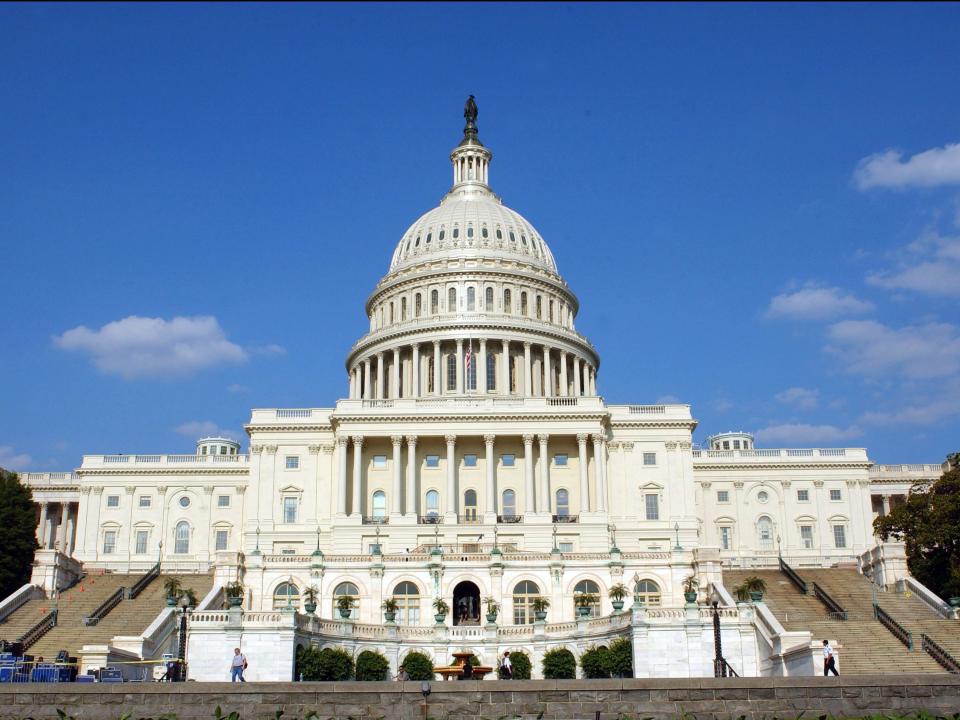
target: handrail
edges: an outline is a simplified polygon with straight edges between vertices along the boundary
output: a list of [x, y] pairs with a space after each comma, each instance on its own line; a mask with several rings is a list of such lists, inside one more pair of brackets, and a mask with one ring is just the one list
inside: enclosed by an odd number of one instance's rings
[[28, 649], [54, 627], [56, 627], [58, 611], [57, 609], [53, 609], [41, 620], [16, 640], [21, 643], [24, 651]]
[[86, 626], [95, 625], [113, 609], [118, 604], [123, 600], [126, 588], [120, 587], [113, 593], [99, 606], [88, 616], [83, 618], [83, 624]]
[[779, 568], [797, 588], [802, 594], [808, 594], [808, 589], [807, 584], [791, 566], [781, 557], [779, 559]]
[[921, 645], [923, 650], [927, 652], [930, 656], [949, 672], [956, 674], [960, 673], [960, 662], [925, 633], [921, 637]]
[[913, 646], [912, 633], [905, 628], [874, 601], [873, 606], [875, 618], [882, 624], [912, 652]]
[[36, 596], [42, 594], [38, 587], [30, 583], [26, 583], [0, 603], [0, 623], [2, 623], [14, 612], [27, 603]]
[[816, 582], [812, 582], [813, 588], [814, 596], [822, 602], [827, 608], [832, 619], [843, 620], [848, 620], [847, 612], [820, 586]]
[[739, 677], [739, 675], [726, 659], [722, 657], [718, 659], [714, 659], [714, 677]]
[[160, 563], [158, 562], [129, 589], [128, 595], [128, 599], [134, 599], [155, 579], [160, 575]]

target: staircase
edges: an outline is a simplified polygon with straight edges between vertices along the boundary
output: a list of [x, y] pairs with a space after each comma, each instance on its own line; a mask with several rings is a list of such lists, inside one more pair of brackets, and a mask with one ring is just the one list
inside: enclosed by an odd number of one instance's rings
[[[163, 584], [169, 576], [159, 576], [134, 600], [123, 600], [95, 625], [85, 626], [82, 621], [120, 587], [130, 588], [143, 575], [105, 574], [101, 575], [89, 575], [73, 587], [62, 593], [57, 604], [51, 599], [33, 599], [13, 613], [0, 627], [0, 638], [14, 640], [21, 636], [54, 608], [58, 608], [58, 624], [26, 651], [30, 655], [53, 659], [60, 649], [66, 649], [74, 657], [83, 645], [106, 644], [116, 635], [137, 635], [143, 632], [165, 606], [166, 600]], [[192, 587], [199, 600], [212, 588], [213, 574], [177, 576], [184, 588]]]
[[[914, 652], [910, 651], [874, 617], [872, 605], [874, 596], [872, 583], [855, 570], [802, 568], [799, 573], [810, 589], [805, 596], [779, 571], [723, 571], [724, 586], [730, 590], [752, 574], [763, 578], [768, 584], [763, 601], [787, 630], [809, 630], [814, 640], [831, 639], [843, 646], [838, 651], [839, 669], [842, 674], [874, 674], [933, 673], [944, 672], [943, 668], [921, 649], [917, 632]], [[830, 619], [824, 605], [813, 596], [812, 587], [814, 581], [847, 611], [847, 620]], [[923, 620], [930, 618], [936, 622], [929, 610], [919, 600], [911, 599], [912, 605], [899, 607], [901, 616]], [[905, 624], [895, 610], [886, 606], [884, 593], [878, 593], [880, 605], [898, 621]], [[956, 636], [960, 630], [954, 629], [942, 634]]]

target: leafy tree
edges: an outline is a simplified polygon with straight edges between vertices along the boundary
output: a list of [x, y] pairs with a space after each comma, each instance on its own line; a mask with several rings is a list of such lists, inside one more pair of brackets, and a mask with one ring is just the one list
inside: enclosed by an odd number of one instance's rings
[[512, 670], [512, 679], [519, 680], [530, 680], [532, 669], [532, 664], [528, 655], [522, 651], [510, 652], [510, 658]]
[[584, 677], [590, 679], [610, 677], [609, 666], [609, 650], [605, 647], [600, 646], [588, 649], [581, 655], [580, 662]]
[[960, 454], [948, 456], [949, 469], [939, 479], [928, 485], [921, 482], [914, 485], [905, 503], [892, 509], [889, 514], [874, 521], [874, 529], [877, 535], [904, 542], [910, 573], [941, 597], [960, 596], [960, 462]]
[[617, 678], [629, 678], [633, 677], [632, 659], [633, 653], [633, 648], [632, 641], [628, 638], [619, 638], [611, 643], [608, 652], [608, 669], [611, 676]]
[[573, 654], [568, 650], [564, 648], [557, 648], [547, 652], [544, 656], [543, 661], [543, 674], [545, 679], [576, 679], [576, 660]]
[[16, 474], [0, 468], [0, 554], [0, 598], [6, 597], [29, 581], [35, 551], [38, 547], [36, 540], [36, 507], [32, 499], [30, 488], [20, 483]]
[[352, 679], [354, 672], [354, 663], [350, 654], [340, 648], [326, 648], [319, 650], [313, 647], [304, 647], [297, 652], [297, 667], [304, 680], [317, 681], [344, 681]]
[[433, 680], [434, 674], [433, 663], [431, 659], [422, 653], [416, 651], [412, 651], [405, 656], [402, 662], [409, 676], [410, 680], [414, 681]]
[[381, 681], [389, 679], [389, 662], [387, 658], [379, 652], [368, 650], [364, 650], [357, 656], [356, 663], [356, 680], [361, 681]]

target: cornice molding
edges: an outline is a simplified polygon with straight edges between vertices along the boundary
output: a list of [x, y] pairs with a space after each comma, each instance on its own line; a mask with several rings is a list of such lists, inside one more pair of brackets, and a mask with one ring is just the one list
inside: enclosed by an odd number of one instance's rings
[[709, 470], [713, 471], [720, 470], [750, 470], [765, 471], [774, 469], [779, 470], [830, 469], [843, 469], [847, 470], [856, 469], [866, 469], [871, 465], [866, 462], [852, 462], [848, 464], [843, 464], [834, 462], [812, 463], [808, 462], [800, 463], [764, 463], [760, 464], [736, 463], [722, 464], [702, 461], [695, 458], [693, 462], [694, 471], [703, 470]]

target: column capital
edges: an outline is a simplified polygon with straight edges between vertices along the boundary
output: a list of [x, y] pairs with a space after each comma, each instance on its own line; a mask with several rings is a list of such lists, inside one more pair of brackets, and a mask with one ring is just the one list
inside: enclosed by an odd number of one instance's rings
[[361, 435], [355, 435], [351, 438], [355, 447], [362, 447], [365, 438]]
[[382, 351], [378, 351], [376, 354], [377, 359], [382, 359], [383, 355], [384, 355], [384, 351], [380, 350]]
[[536, 437], [532, 434], [523, 434], [522, 438], [525, 445], [531, 445]]
[[525, 350], [529, 350], [531, 348], [532, 344], [531, 342], [527, 341], [523, 341], [523, 346]]
[[345, 435], [340, 435], [342, 436], [337, 436], [335, 441], [337, 446], [341, 447], [346, 446], [349, 442], [349, 437]]
[[486, 434], [482, 436], [486, 445], [491, 445], [494, 443], [496, 436], [495, 434]]
[[579, 445], [585, 445], [588, 441], [590, 437], [588, 433], [578, 433], [576, 436]]
[[435, 340], [433, 341], [432, 342], [434, 347], [438, 349], [439, 349], [441, 342], [440, 340]]
[[594, 434], [591, 436], [594, 443], [599, 444], [606, 444], [606, 439], [605, 435], [601, 434]]
[[275, 455], [278, 449], [278, 445], [265, 445], [263, 447], [266, 453], [271, 455]]
[[406, 439], [408, 446], [415, 446], [417, 442], [418, 438], [418, 436], [414, 435], [408, 435], [407, 434]]
[[263, 451], [263, 446], [259, 444], [253, 444], [251, 445], [250, 446], [250, 453], [253, 454], [257, 454]]
[[334, 449], [334, 445], [330, 444], [323, 444], [319, 446], [321, 453], [328, 454], [332, 453]]
[[549, 439], [549, 434], [537, 434], [537, 438], [540, 443], [543, 444], [547, 443]]
[[312, 454], [319, 454], [322, 450], [323, 446], [318, 444], [308, 445], [308, 451]]
[[446, 443], [449, 445], [455, 444], [457, 437], [455, 434], [448, 434], [444, 436]]
[[396, 447], [401, 445], [403, 441], [404, 437], [401, 435], [392, 435], [391, 440], [392, 444]]
[[664, 443], [666, 450], [673, 450], [677, 448], [678, 444], [677, 442], [672, 441], [668, 441]]

